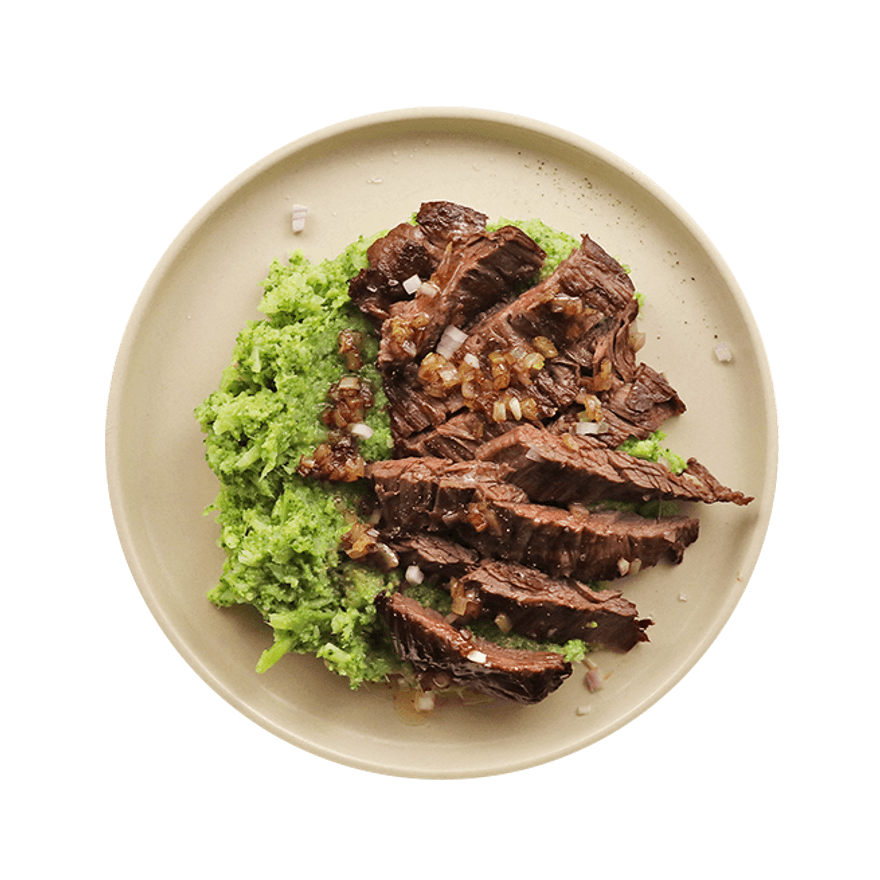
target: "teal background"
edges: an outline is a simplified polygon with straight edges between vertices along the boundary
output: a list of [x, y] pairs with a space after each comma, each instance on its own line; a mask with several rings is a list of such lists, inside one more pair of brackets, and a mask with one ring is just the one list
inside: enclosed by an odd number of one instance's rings
[[[255, 3], [10, 3], [5, 6], [0, 42], [3, 101], [2, 277], [4, 297], [3, 712], [2, 859], [10, 877], [149, 877], [340, 876], [353, 872], [428, 876], [550, 874], [693, 877], [850, 876], [867, 860], [876, 811], [875, 723], [873, 545], [876, 517], [862, 500], [876, 493], [876, 468], [852, 447], [845, 424], [870, 433], [876, 425], [877, 391], [869, 387], [876, 333], [876, 63], [863, 4], [560, 3], [518, 7], [449, 2], [435, 8], [394, 2], [350, 7]], [[764, 552], [743, 602], [715, 645], [685, 681], [643, 717], [589, 750], [548, 766], [498, 779], [439, 783], [386, 779], [338, 767], [284, 745], [231, 710], [186, 667], [151, 619], [131, 579], [113, 530], [103, 473], [103, 412], [116, 346], [138, 292], [168, 243], [200, 206], [229, 179], [271, 150], [321, 126], [376, 110], [432, 104], [481, 106], [535, 117], [586, 136], [638, 166], [677, 199], [716, 243], [746, 292], [764, 336], [776, 382], [781, 424], [781, 461], [777, 502]]]

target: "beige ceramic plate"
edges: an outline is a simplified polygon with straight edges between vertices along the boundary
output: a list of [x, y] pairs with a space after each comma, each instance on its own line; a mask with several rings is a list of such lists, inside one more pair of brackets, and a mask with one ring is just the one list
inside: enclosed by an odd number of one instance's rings
[[[188, 225], [166, 253], [139, 299], [122, 342], [111, 387], [107, 426], [107, 459], [110, 493], [120, 538], [135, 580], [164, 632], [195, 670], [230, 703], [269, 731], [312, 753], [365, 770], [412, 777], [468, 777], [518, 770], [570, 754], [616, 730], [652, 705], [690, 669], [719, 633], [745, 588], [767, 529], [776, 475], [775, 408], [766, 356], [746, 302], [721, 258], [688, 216], [657, 187], [619, 159], [578, 137], [537, 122], [491, 112], [443, 109], [393, 112], [347, 122], [304, 138], [261, 161], [222, 190]], [[575, 235], [585, 232], [629, 265], [637, 288], [648, 297], [641, 326], [648, 333], [643, 359], [668, 374], [690, 409], [667, 430], [672, 448], [702, 460], [722, 481], [757, 497], [749, 508], [717, 505], [701, 509], [702, 535], [679, 566], [661, 566], [628, 581], [626, 595], [655, 620], [650, 641], [624, 656], [597, 655], [607, 680], [604, 689], [590, 695], [579, 671], [544, 703], [531, 707], [499, 704], [443, 708], [418, 727], [402, 722], [383, 688], [354, 692], [313, 658], [290, 655], [261, 677], [253, 665], [272, 635], [249, 609], [217, 610], [205, 598], [223, 564], [214, 521], [201, 513], [219, 487], [204, 461], [202, 438], [192, 409], [218, 385], [239, 328], [257, 314], [261, 283], [272, 260], [300, 246], [312, 260], [334, 256], [359, 235], [391, 227], [430, 199], [450, 199], [511, 220], [535, 217]], [[289, 221], [293, 202], [309, 207], [306, 230], [294, 238]], [[731, 346], [733, 361], [721, 364], [712, 350], [719, 339]]]

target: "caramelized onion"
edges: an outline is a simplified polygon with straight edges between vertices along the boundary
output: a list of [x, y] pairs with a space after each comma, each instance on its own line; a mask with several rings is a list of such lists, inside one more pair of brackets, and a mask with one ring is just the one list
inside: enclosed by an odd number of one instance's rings
[[607, 391], [612, 387], [611, 362], [608, 358], [602, 360], [598, 372], [594, 372], [593, 377], [585, 377], [581, 379], [582, 384], [588, 391], [592, 392]]
[[537, 336], [532, 339], [532, 344], [538, 352], [546, 358], [551, 358], [557, 356], [558, 352], [550, 339], [544, 336]]
[[341, 331], [338, 336], [337, 343], [338, 352], [345, 362], [348, 369], [352, 371], [360, 370], [363, 366], [363, 334], [357, 331], [347, 329]]

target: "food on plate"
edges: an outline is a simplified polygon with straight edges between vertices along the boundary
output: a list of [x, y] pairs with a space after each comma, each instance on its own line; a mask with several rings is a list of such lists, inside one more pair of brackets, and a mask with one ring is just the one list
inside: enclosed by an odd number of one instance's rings
[[616, 586], [662, 560], [677, 564], [700, 533], [698, 516], [676, 510], [682, 502], [749, 504], [752, 498], [725, 486], [698, 460], [682, 458], [663, 446], [665, 420], [685, 413], [685, 405], [664, 374], [639, 359], [645, 338], [637, 327], [640, 299], [626, 269], [587, 235], [577, 239], [535, 221], [489, 223], [487, 214], [449, 201], [423, 202], [412, 219], [350, 246], [338, 259], [311, 265], [299, 251], [271, 268], [260, 307], [267, 318], [244, 327], [220, 386], [195, 412], [206, 435], [207, 460], [222, 484], [215, 505], [227, 562], [210, 599], [218, 605], [253, 604], [273, 630], [274, 642], [257, 663], [263, 672], [289, 652], [313, 653], [354, 686], [400, 675], [425, 691], [459, 687], [523, 703], [538, 703], [559, 687], [579, 660], [598, 647], [626, 653], [647, 640], [651, 624]]

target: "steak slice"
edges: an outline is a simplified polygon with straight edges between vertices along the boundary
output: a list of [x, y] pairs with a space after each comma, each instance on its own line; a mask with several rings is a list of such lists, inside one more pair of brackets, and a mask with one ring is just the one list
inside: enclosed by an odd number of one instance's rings
[[449, 242], [457, 238], [462, 238], [485, 230], [488, 216], [474, 209], [448, 201], [429, 201], [421, 204], [416, 216], [416, 222], [428, 241], [434, 246], [443, 250]]
[[557, 689], [572, 672], [572, 666], [558, 653], [504, 648], [454, 627], [437, 612], [400, 593], [380, 593], [375, 600], [376, 608], [388, 626], [399, 658], [413, 665], [417, 672], [430, 678], [444, 673], [455, 684], [465, 686], [473, 690], [527, 704], [539, 703]]
[[522, 423], [511, 421], [497, 423], [489, 421], [480, 413], [468, 411], [458, 413], [436, 427], [405, 438], [399, 438], [395, 446], [395, 453], [401, 457], [416, 456], [427, 456], [444, 458], [456, 461], [463, 461], [475, 458], [477, 450], [489, 439], [515, 427]]
[[678, 515], [651, 520], [630, 512], [604, 510], [586, 515], [574, 514], [560, 508], [532, 503], [484, 499], [473, 504], [467, 516], [457, 518], [454, 522], [460, 540], [484, 554], [537, 568], [553, 576], [572, 577], [582, 581], [611, 580], [657, 564], [662, 560], [680, 563], [685, 549], [698, 538], [699, 523], [696, 518]]
[[636, 368], [630, 381], [614, 388], [603, 400], [603, 408], [606, 412], [610, 411], [631, 425], [637, 426], [644, 431], [646, 436], [659, 428], [667, 418], [684, 413], [686, 408], [676, 391], [664, 376], [645, 363], [640, 363]]
[[416, 565], [426, 576], [461, 577], [480, 563], [480, 556], [475, 550], [434, 534], [421, 534], [417, 535], [402, 535], [388, 543], [397, 556], [402, 566]]
[[[478, 354], [490, 347], [509, 347], [516, 341], [536, 336], [544, 336], [552, 340], [559, 350], [577, 341], [606, 317], [622, 317], [631, 322], [639, 309], [633, 284], [621, 266], [588, 237], [584, 236], [580, 247], [575, 249], [550, 275], [505, 308], [488, 315], [470, 329], [472, 337], [457, 354], [458, 360], [468, 352]], [[616, 325], [608, 324], [607, 330], [617, 332]]]
[[[612, 382], [612, 389], [594, 395], [601, 411], [592, 420], [604, 422], [604, 429], [591, 437], [606, 447], [616, 448], [630, 438], [645, 439], [662, 426], [668, 418], [682, 414], [686, 408], [677, 393], [663, 376], [644, 364], [639, 364], [636, 370], [636, 379], [631, 383]], [[543, 421], [548, 430], [558, 434], [575, 433], [577, 425], [584, 413], [583, 398], [579, 397], [580, 403], [573, 403], [561, 409], [555, 417]]]
[[426, 279], [431, 275], [441, 259], [443, 251], [428, 240], [420, 228], [409, 223], [401, 223], [371, 245], [367, 250], [368, 266], [360, 271], [349, 283], [349, 295], [363, 313], [378, 328], [389, 316], [389, 310], [394, 303], [409, 297], [402, 283], [414, 275]]
[[383, 323], [378, 363], [382, 370], [394, 369], [411, 362], [434, 347], [447, 326], [463, 327], [477, 315], [514, 293], [518, 286], [537, 275], [545, 257], [544, 251], [526, 234], [515, 226], [506, 226], [490, 233], [477, 233], [453, 243], [436, 269], [429, 283], [419, 287], [412, 299], [395, 303], [389, 309], [390, 317]]
[[415, 457], [379, 461], [367, 466], [367, 476], [372, 479], [380, 510], [382, 531], [390, 538], [397, 534], [444, 530], [470, 515], [473, 506], [498, 501], [527, 501], [527, 496], [521, 489], [503, 481], [504, 469], [493, 462], [453, 462], [445, 459]]
[[388, 401], [388, 412], [392, 436], [396, 443], [413, 435], [433, 428], [443, 423], [451, 412], [461, 408], [463, 400], [458, 393], [453, 393], [442, 399], [427, 393], [417, 376], [418, 370], [416, 363], [410, 363], [392, 375], [383, 377], [383, 385]]
[[459, 579], [459, 586], [470, 601], [478, 602], [483, 616], [495, 617], [500, 614], [506, 617], [513, 631], [536, 639], [564, 642], [570, 639], [577, 639], [623, 652], [628, 651], [639, 642], [649, 640], [645, 631], [652, 621], [638, 619], [635, 605], [622, 597], [620, 592], [611, 590], [597, 591], [573, 579], [553, 578], [532, 568], [503, 561], [485, 561]]
[[676, 475], [663, 464], [638, 458], [627, 453], [610, 449], [593, 437], [554, 433], [531, 425], [522, 425], [483, 444], [476, 453], [476, 459], [496, 461], [509, 469], [506, 479], [523, 489], [532, 501], [566, 504], [579, 503], [587, 505], [604, 500], [643, 502], [656, 499], [706, 502], [731, 502], [738, 505], [748, 504], [753, 499], [724, 486], [693, 458], [682, 474]]
[[448, 244], [455, 239], [486, 230], [487, 216], [475, 210], [449, 202], [436, 201], [422, 204], [416, 218], [417, 223], [400, 223], [370, 245], [367, 251], [368, 266], [352, 279], [349, 286], [349, 295], [368, 319], [378, 328], [388, 318], [391, 305], [409, 297], [402, 283], [416, 274], [423, 280], [428, 279], [440, 263]]

